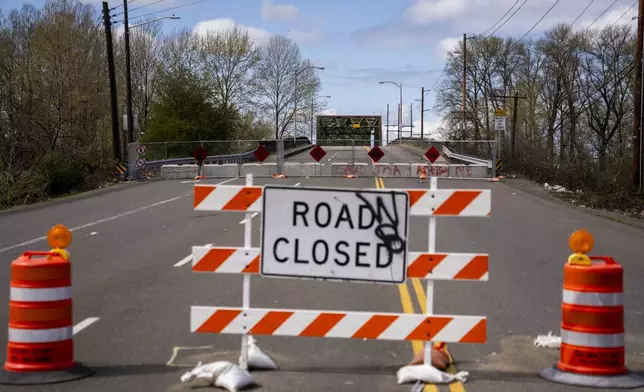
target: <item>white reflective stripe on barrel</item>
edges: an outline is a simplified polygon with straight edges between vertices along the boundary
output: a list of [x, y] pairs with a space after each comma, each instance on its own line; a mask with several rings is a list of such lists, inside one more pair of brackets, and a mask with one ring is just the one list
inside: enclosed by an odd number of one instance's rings
[[607, 293], [585, 292], [574, 291], [563, 289], [563, 303], [574, 305], [603, 307], [608, 306], [618, 306], [622, 305], [622, 293]]
[[26, 329], [8, 328], [8, 341], [16, 343], [46, 343], [62, 341], [72, 339], [73, 333], [72, 325], [68, 327], [65, 327], [49, 329]]
[[579, 346], [598, 348], [615, 348], [624, 346], [624, 333], [616, 334], [597, 334], [576, 332], [564, 329], [561, 329], [561, 335], [562, 343]]
[[10, 287], [10, 300], [24, 302], [42, 302], [66, 300], [72, 298], [72, 286], [65, 286], [67, 287], [49, 288], [26, 288]]

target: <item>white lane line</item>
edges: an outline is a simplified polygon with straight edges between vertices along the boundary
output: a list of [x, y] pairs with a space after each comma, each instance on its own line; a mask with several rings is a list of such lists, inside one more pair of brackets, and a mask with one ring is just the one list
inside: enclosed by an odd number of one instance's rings
[[97, 317], [89, 317], [77, 324], [73, 327], [73, 335], [75, 335], [99, 320], [99, 318]]
[[295, 184], [294, 187], [297, 187], [302, 184], [298, 182], [298, 183]]
[[[192, 254], [189, 255], [175, 264], [174, 263], [174, 267], [180, 267], [186, 264], [191, 261], [192, 261]], [[204, 246], [209, 247], [207, 246], [212, 246], [212, 244], [207, 244]]]
[[[75, 231], [98, 225], [99, 224], [107, 222], [127, 216], [161, 205], [175, 201], [185, 197], [193, 195], [193, 192], [191, 192], [180, 196], [165, 200], [145, 206], [119, 214], [82, 225], [71, 228], [70, 231]], [[0, 249], [0, 253], [2, 253], [17, 248], [36, 243], [47, 239], [43, 236], [3, 248]], [[237, 178], [232, 178], [214, 185], [220, 185], [234, 180]]]
[[[258, 215], [260, 213], [256, 212], [251, 215], [251, 219]], [[246, 220], [246, 218], [243, 219], [243, 220], [238, 223], [240, 224], [245, 224]]]
[[202, 181], [200, 180], [189, 180], [185, 181], [181, 181], [182, 184], [195, 183]]

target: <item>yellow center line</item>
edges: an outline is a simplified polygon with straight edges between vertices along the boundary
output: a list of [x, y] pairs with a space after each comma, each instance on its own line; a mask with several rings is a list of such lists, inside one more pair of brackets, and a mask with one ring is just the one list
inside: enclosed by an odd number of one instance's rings
[[[411, 296], [407, 283], [405, 282], [398, 285], [401, 302], [404, 313], [413, 314], [414, 312]], [[414, 355], [424, 350], [424, 343], [415, 339], [412, 343], [412, 349]], [[425, 384], [422, 392], [438, 392], [438, 386], [434, 384]], [[384, 181], [382, 177], [376, 177], [375, 180], [376, 188], [384, 189], [385, 187]], [[425, 296], [419, 281], [417, 286], [413, 285], [417, 295], [420, 295], [417, 288], [420, 288], [423, 297]], [[426, 301], [420, 301], [422, 307]]]

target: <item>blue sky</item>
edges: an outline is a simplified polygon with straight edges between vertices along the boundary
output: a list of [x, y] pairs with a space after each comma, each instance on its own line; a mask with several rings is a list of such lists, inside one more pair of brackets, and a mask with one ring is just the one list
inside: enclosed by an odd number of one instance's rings
[[[320, 72], [323, 88], [321, 95], [329, 95], [328, 112], [342, 114], [385, 114], [386, 105], [390, 104], [390, 124], [396, 123], [396, 106], [399, 100], [399, 91], [394, 85], [379, 85], [377, 81], [390, 80], [404, 84], [405, 122], [409, 123], [409, 105], [420, 97], [421, 85], [430, 88], [443, 70], [445, 50], [452, 48], [464, 33], [475, 35], [483, 32], [493, 25], [515, 4], [514, 11], [524, 2], [513, 0], [206, 0], [200, 3], [188, 5], [199, 0], [133, 0], [129, 5], [132, 17], [184, 5], [180, 8], [156, 14], [162, 16], [174, 14], [182, 19], [164, 21], [164, 30], [186, 27], [197, 30], [226, 27], [235, 23], [247, 28], [259, 41], [275, 33], [289, 36], [299, 43], [303, 56], [326, 69]], [[526, 0], [525, 5], [495, 34], [523, 36], [557, 0]], [[561, 0], [529, 35], [538, 37], [546, 29], [558, 23], [572, 23], [591, 0]], [[613, 23], [634, 4], [635, 0], [618, 0], [592, 27], [601, 27]], [[614, 0], [595, 0], [575, 24], [575, 28], [582, 28], [590, 24], [606, 10]], [[438, 113], [426, 112], [425, 130], [435, 130], [439, 123]], [[3, 10], [19, 7], [25, 2], [17, 0], [0, 0]], [[638, 11], [635, 5], [619, 22], [635, 25], [631, 18]], [[420, 111], [416, 102], [413, 116], [416, 132], [420, 130]], [[433, 96], [430, 92], [427, 96], [427, 108], [432, 108]], [[100, 0], [83, 0], [96, 6], [100, 8]], [[120, 1], [110, 0], [110, 8], [119, 5]], [[27, 2], [40, 7], [44, 0]]]

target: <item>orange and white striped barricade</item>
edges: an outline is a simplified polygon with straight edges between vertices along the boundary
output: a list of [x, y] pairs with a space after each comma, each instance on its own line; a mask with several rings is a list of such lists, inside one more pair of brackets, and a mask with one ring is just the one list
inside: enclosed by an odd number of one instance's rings
[[71, 240], [71, 235], [67, 229], [60, 225], [51, 229], [48, 238], [55, 243], [59, 240], [51, 237], [61, 236], [65, 237], [51, 252], [26, 252], [11, 263], [11, 273], [7, 354], [7, 359], [0, 373], [0, 383], [13, 385], [46, 384], [74, 380], [92, 375], [94, 371], [74, 361], [71, 264], [68, 260], [68, 254], [64, 249]]
[[[431, 189], [387, 190], [361, 190], [299, 187], [290, 189], [284, 186], [252, 186], [252, 176], [247, 176], [247, 186], [198, 184], [194, 186], [194, 210], [199, 211], [234, 211], [247, 213], [244, 247], [193, 246], [192, 271], [197, 272], [244, 274], [243, 304], [242, 308], [211, 306], [191, 306], [191, 331], [199, 333], [288, 336], [332, 338], [357, 338], [377, 340], [418, 340], [426, 342], [425, 351], [430, 353], [432, 341], [462, 343], [486, 343], [486, 316], [433, 315], [433, 280], [474, 281], [488, 281], [488, 254], [442, 253], [435, 251], [436, 217], [486, 217], [491, 215], [491, 190], [457, 190], [437, 189], [436, 177], [431, 177]], [[275, 193], [271, 200], [280, 204], [295, 203], [278, 196], [281, 191], [308, 192], [371, 193], [371, 196], [358, 197], [363, 200], [371, 197], [378, 198], [402, 196], [407, 210], [393, 215], [404, 215], [406, 225], [408, 215], [429, 217], [429, 250], [425, 252], [408, 252], [405, 244], [401, 273], [397, 275], [403, 283], [408, 278], [427, 279], [427, 314], [413, 314], [275, 309], [250, 308], [250, 276], [258, 274], [296, 279], [322, 279], [326, 281], [359, 281], [364, 279], [335, 275], [316, 276], [310, 275], [277, 275], [268, 270], [263, 260], [262, 249], [251, 246], [250, 239], [252, 213], [263, 212], [263, 223], [282, 213], [271, 207], [267, 207], [269, 190]], [[241, 366], [245, 367], [245, 345], [242, 340]], [[319, 200], [332, 200], [331, 195], [323, 194]], [[288, 235], [279, 230], [273, 230], [271, 235]], [[263, 230], [262, 245], [269, 248]], [[394, 283], [373, 278], [371, 282]], [[426, 364], [431, 360], [431, 355], [425, 355]], [[300, 196], [311, 201], [310, 194]], [[320, 265], [313, 255], [313, 261]]]
[[539, 375], [548, 380], [565, 384], [606, 388], [634, 388], [644, 386], [644, 379], [629, 372], [625, 364], [623, 288], [623, 267], [610, 257], [589, 257], [585, 255], [592, 250], [593, 242], [592, 236], [583, 229], [571, 235], [570, 244], [575, 254], [571, 255], [568, 262], [564, 267], [560, 359], [553, 367], [542, 370]]

